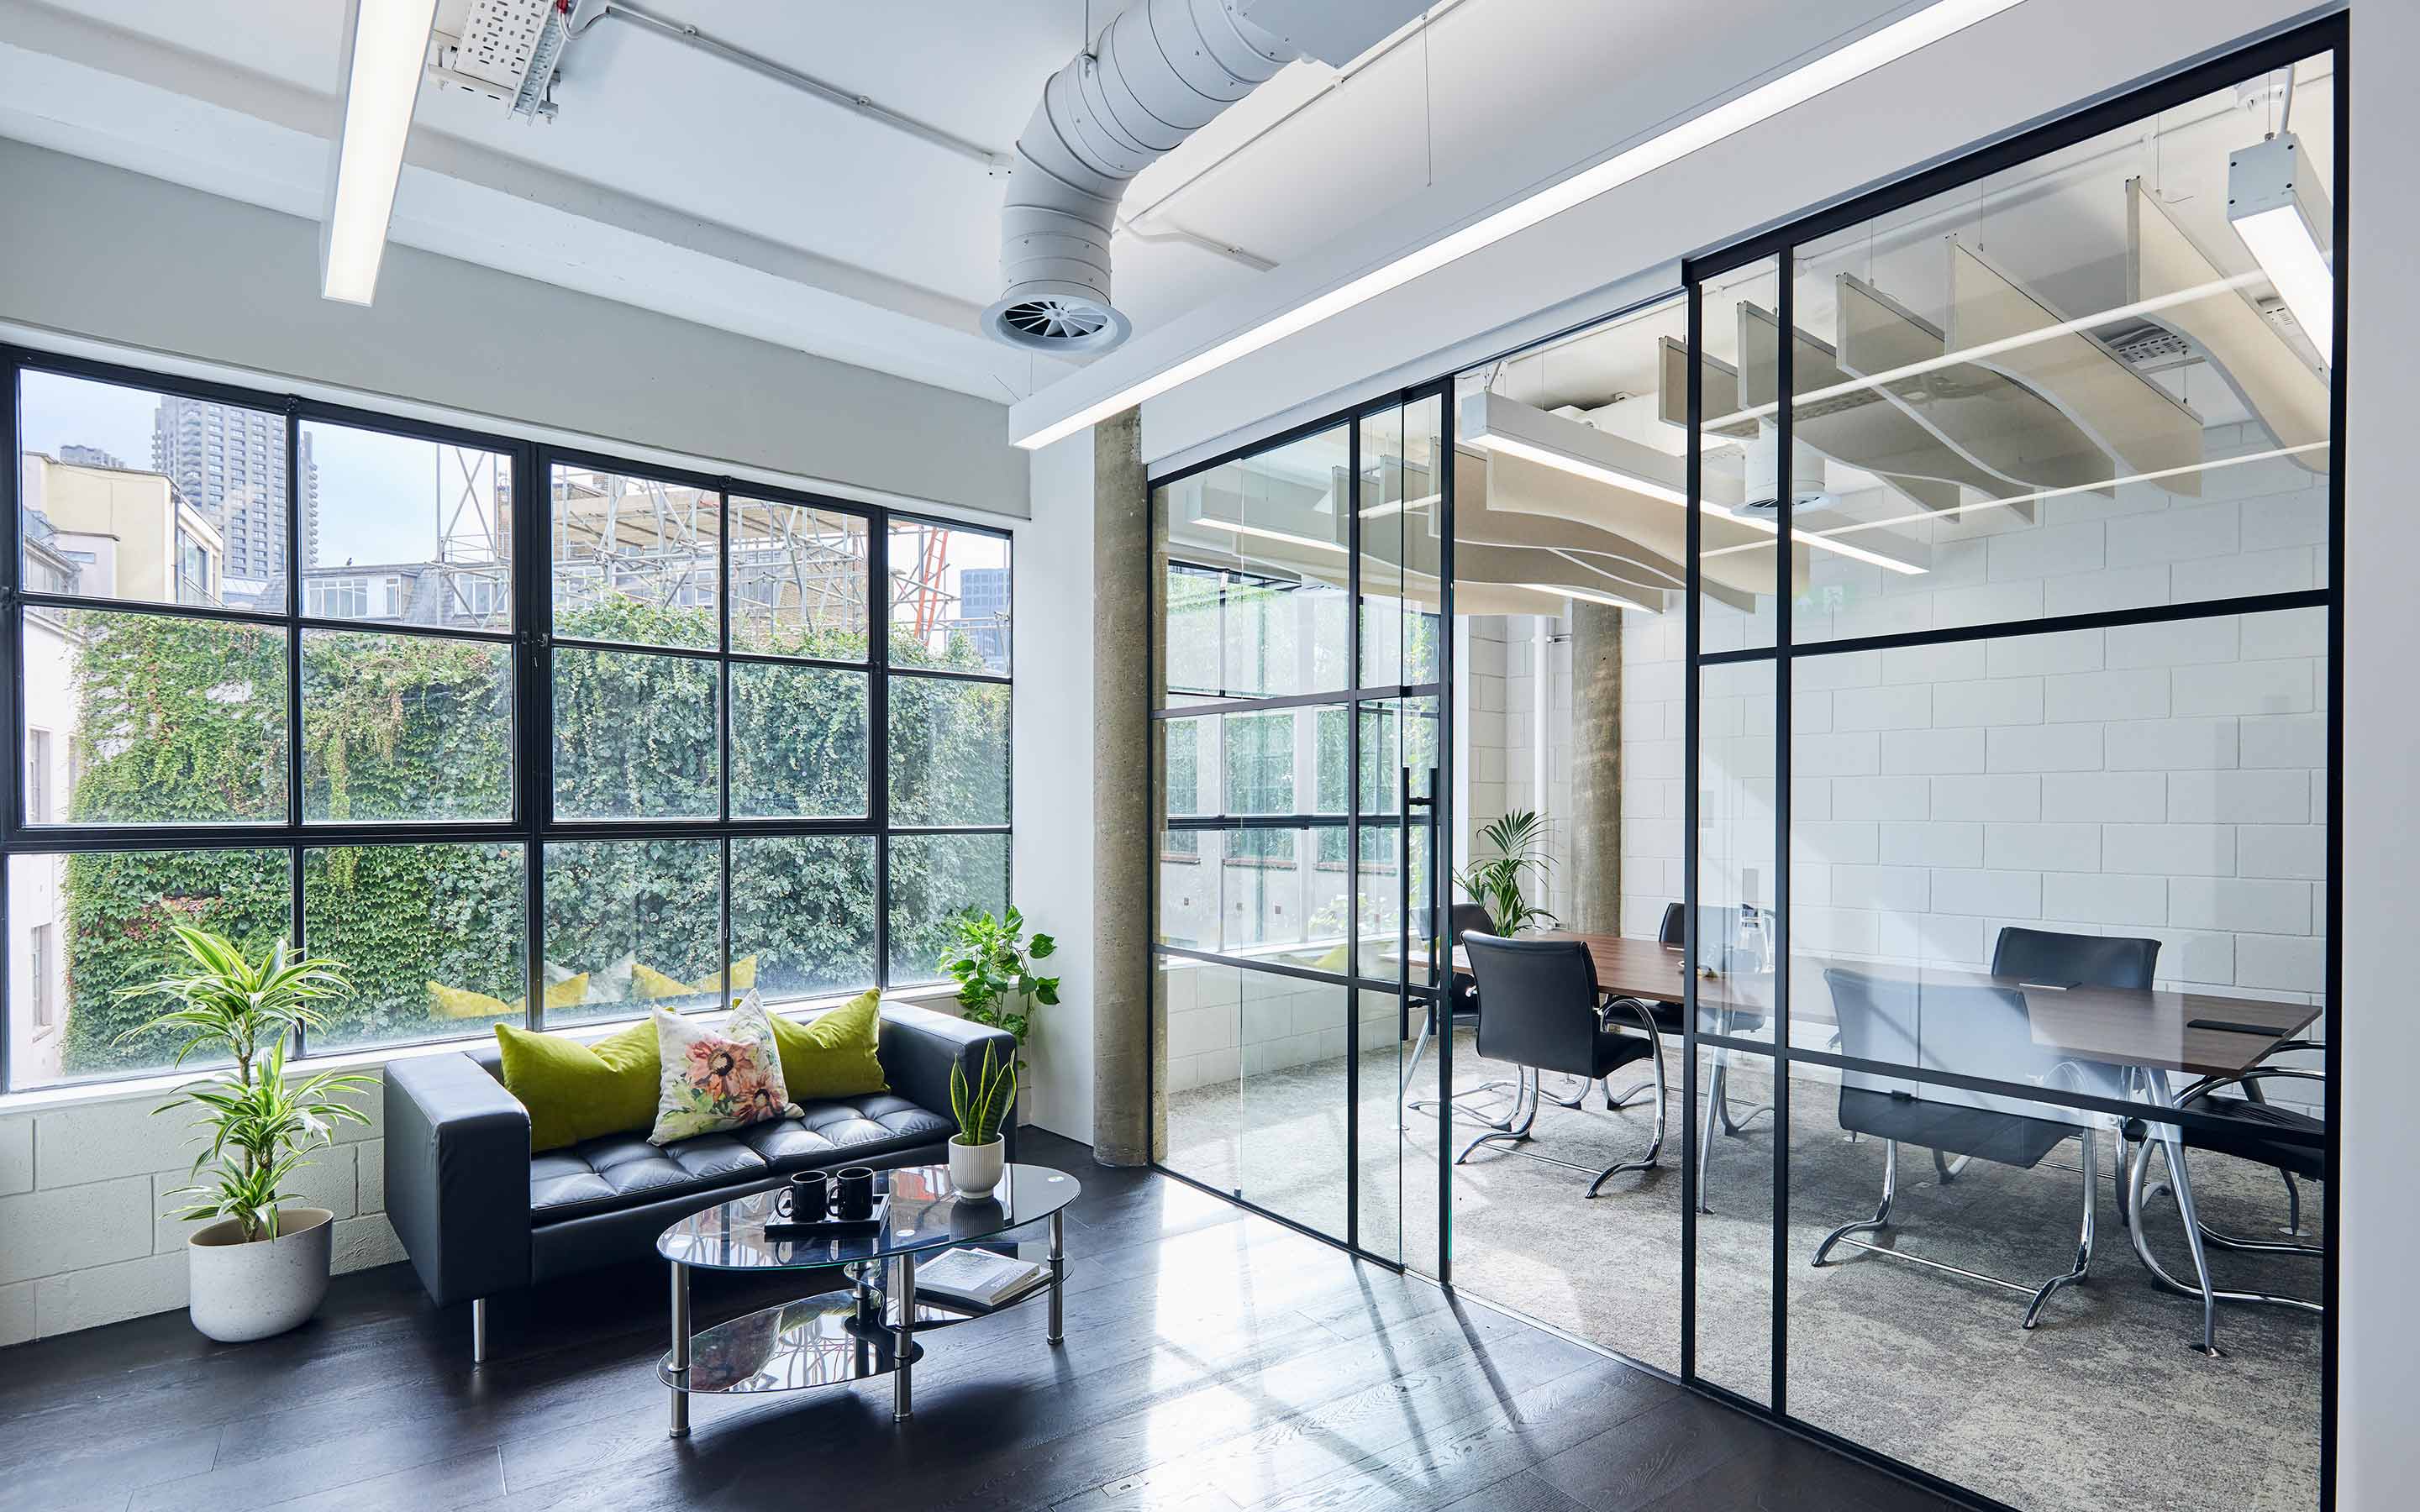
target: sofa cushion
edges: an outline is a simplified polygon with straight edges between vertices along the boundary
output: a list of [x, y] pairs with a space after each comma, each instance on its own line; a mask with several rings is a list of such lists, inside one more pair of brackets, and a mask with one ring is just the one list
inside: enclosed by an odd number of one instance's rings
[[800, 1118], [775, 1119], [656, 1147], [635, 1134], [611, 1135], [532, 1157], [531, 1203], [534, 1221], [541, 1225], [691, 1195], [743, 1188], [791, 1171], [865, 1161], [945, 1138], [954, 1129], [950, 1119], [890, 1093], [806, 1103]]

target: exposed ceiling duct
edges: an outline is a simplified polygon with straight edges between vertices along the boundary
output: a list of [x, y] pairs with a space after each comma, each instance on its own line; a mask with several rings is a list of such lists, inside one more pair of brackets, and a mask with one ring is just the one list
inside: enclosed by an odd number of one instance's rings
[[1101, 353], [1123, 343], [1132, 325], [1111, 303], [1111, 239], [1120, 202], [1133, 177], [1296, 58], [1309, 56], [1340, 68], [1425, 11], [1423, 0], [1140, 0], [1109, 23], [1091, 47], [1053, 74], [1018, 142], [1002, 213], [1001, 298], [985, 312], [985, 330], [1005, 344], [1062, 355]]

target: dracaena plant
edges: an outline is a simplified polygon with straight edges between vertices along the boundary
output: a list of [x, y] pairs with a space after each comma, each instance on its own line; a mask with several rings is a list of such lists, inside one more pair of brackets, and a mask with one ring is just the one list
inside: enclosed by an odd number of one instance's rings
[[1544, 848], [1544, 823], [1535, 811], [1518, 810], [1499, 817], [1482, 828], [1480, 837], [1496, 854], [1457, 874], [1455, 880], [1473, 900], [1485, 907], [1500, 933], [1511, 936], [1526, 929], [1555, 926], [1559, 921], [1551, 913], [1528, 902], [1526, 887], [1532, 880], [1542, 890], [1546, 882], [1550, 863]]
[[953, 1063], [951, 1077], [951, 1103], [960, 1132], [952, 1142], [970, 1147], [984, 1146], [997, 1139], [1018, 1086], [1016, 1063], [997, 1065], [993, 1047], [986, 1044], [982, 1071], [976, 1078], [969, 1079], [963, 1062]]
[[286, 1184], [343, 1121], [367, 1123], [365, 1115], [340, 1094], [369, 1085], [368, 1075], [330, 1072], [290, 1082], [285, 1057], [295, 1030], [322, 1026], [320, 1007], [351, 992], [339, 962], [303, 957], [281, 938], [257, 961], [223, 936], [180, 923], [171, 923], [187, 969], [123, 991], [126, 999], [166, 998], [174, 1005], [120, 1038], [161, 1033], [182, 1035], [175, 1065], [198, 1054], [225, 1053], [233, 1063], [185, 1088], [153, 1112], [198, 1108], [201, 1149], [192, 1165], [193, 1184], [172, 1195], [192, 1199], [174, 1211], [184, 1221], [234, 1218], [246, 1243], [278, 1238], [280, 1205], [298, 1197]]
[[1035, 933], [1027, 940], [1023, 915], [1012, 904], [1000, 918], [982, 909], [969, 908], [954, 920], [954, 938], [945, 951], [939, 965], [957, 984], [957, 996], [967, 1020], [1005, 1030], [1015, 1038], [1021, 1053], [1016, 1068], [1022, 1072], [1021, 1052], [1030, 1032], [1033, 1007], [1057, 1005], [1060, 979], [1037, 975], [1033, 964], [1055, 953], [1055, 941], [1049, 934]]

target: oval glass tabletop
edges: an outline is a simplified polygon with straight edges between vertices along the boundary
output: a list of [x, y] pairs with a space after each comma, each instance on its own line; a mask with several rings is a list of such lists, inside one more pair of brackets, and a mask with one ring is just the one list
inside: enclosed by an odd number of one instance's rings
[[776, 1270], [818, 1268], [871, 1260], [988, 1239], [1059, 1212], [1080, 1194], [1080, 1182], [1065, 1173], [1042, 1166], [1011, 1164], [990, 1197], [964, 1199], [954, 1192], [946, 1165], [900, 1167], [887, 1172], [891, 1202], [884, 1225], [874, 1232], [807, 1240], [768, 1240], [765, 1225], [778, 1219], [772, 1188], [718, 1204], [679, 1221], [662, 1233], [656, 1247], [665, 1258], [699, 1268], [724, 1270]]

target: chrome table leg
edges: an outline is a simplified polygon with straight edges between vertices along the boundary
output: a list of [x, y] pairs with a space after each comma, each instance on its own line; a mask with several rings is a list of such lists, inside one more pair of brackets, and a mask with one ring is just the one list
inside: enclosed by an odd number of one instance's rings
[[679, 1383], [670, 1388], [670, 1437], [678, 1441], [690, 1435], [689, 1396], [686, 1387], [690, 1361], [691, 1325], [689, 1268], [676, 1260], [670, 1265], [672, 1354], [672, 1369]]
[[911, 1253], [898, 1257], [897, 1303], [901, 1313], [895, 1337], [894, 1398], [894, 1422], [909, 1418], [912, 1409], [912, 1387], [911, 1373], [916, 1300], [916, 1258]]
[[489, 1300], [484, 1297], [472, 1302], [472, 1354], [474, 1366], [486, 1364], [488, 1350]]
[[1050, 1275], [1047, 1342], [1057, 1346], [1063, 1341], [1064, 1261], [1063, 1212], [1053, 1212], [1048, 1221], [1048, 1260]]

